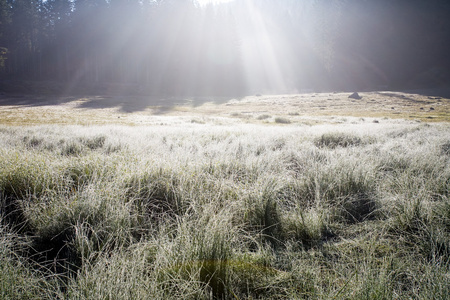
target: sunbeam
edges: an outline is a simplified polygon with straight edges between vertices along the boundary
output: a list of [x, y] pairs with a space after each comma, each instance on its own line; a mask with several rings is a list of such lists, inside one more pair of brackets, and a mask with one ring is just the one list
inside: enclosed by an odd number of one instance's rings
[[202, 6], [210, 5], [210, 4], [214, 5], [227, 3], [235, 1], [236, 0], [196, 0], [199, 5]]
[[269, 92], [273, 91], [286, 92], [287, 84], [285, 79], [289, 69], [289, 65], [285, 63], [289, 60], [290, 56], [287, 48], [284, 43], [284, 35], [278, 31], [277, 26], [264, 13], [260, 8], [255, 5], [253, 1], [244, 1], [239, 12], [239, 27], [238, 34], [240, 35], [243, 66], [248, 90], [253, 93]]

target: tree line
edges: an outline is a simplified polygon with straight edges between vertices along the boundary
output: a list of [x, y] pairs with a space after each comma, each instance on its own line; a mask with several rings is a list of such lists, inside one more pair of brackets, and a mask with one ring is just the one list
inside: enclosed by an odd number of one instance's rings
[[450, 9], [449, 1], [437, 0], [381, 0], [377, 1], [351, 0], [307, 0], [303, 1], [283, 0], [237, 0], [227, 4], [202, 6], [193, 0], [0, 0], [0, 76], [2, 80], [56, 81], [64, 83], [68, 91], [88, 87], [94, 92], [103, 92], [111, 87], [123, 87], [123, 91], [175, 95], [229, 95], [262, 92], [286, 92], [307, 89], [345, 89], [358, 88], [439, 86], [449, 83], [450, 22], [448, 16]]

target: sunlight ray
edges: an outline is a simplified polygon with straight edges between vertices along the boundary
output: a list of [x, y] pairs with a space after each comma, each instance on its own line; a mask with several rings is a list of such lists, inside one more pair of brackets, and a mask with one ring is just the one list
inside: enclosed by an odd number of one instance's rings
[[[244, 69], [249, 90], [256, 93], [274, 91], [274, 90], [287, 92], [288, 85], [284, 78], [287, 78], [286, 73], [289, 72], [290, 67], [288, 62], [290, 57], [289, 52], [283, 41], [284, 34], [278, 32], [275, 24], [271, 24], [269, 19], [265, 17], [263, 12], [251, 1], [245, 1], [240, 12], [240, 31], [242, 46], [242, 52]], [[256, 90], [265, 85], [266, 91]]]
[[210, 4], [215, 5], [227, 3], [235, 1], [236, 0], [196, 0], [199, 5], [201, 6], [212, 5]]

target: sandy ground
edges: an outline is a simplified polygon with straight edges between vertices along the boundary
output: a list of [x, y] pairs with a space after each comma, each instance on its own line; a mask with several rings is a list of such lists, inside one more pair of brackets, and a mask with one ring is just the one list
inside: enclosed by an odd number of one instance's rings
[[212, 120], [221, 123], [243, 122], [250, 123], [314, 123], [332, 122], [337, 117], [371, 118], [376, 122], [380, 119], [404, 119], [425, 122], [450, 122], [450, 92], [422, 91], [396, 92], [389, 91], [361, 92], [362, 99], [349, 99], [350, 93], [316, 93], [281, 95], [261, 95], [238, 98], [222, 97], [170, 98], [162, 98], [146, 96], [108, 96], [66, 97], [19, 95], [0, 95], [0, 124], [17, 125], [58, 124], [130, 124], [128, 125], [173, 123], [178, 124], [188, 122], [207, 123]]

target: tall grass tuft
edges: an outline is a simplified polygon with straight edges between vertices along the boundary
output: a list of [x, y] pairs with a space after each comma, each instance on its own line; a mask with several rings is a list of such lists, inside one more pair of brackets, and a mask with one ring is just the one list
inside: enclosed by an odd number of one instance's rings
[[59, 284], [57, 279], [46, 278], [47, 274], [42, 270], [36, 270], [34, 265], [27, 257], [27, 252], [30, 248], [30, 241], [11, 232], [7, 227], [3, 225], [4, 220], [0, 215], [0, 299], [53, 299], [62, 295], [59, 291]]
[[327, 147], [333, 149], [337, 147], [342, 147], [357, 146], [361, 144], [362, 142], [361, 138], [355, 135], [343, 133], [335, 132], [337, 133], [325, 133], [315, 140], [315, 145], [319, 147]]

